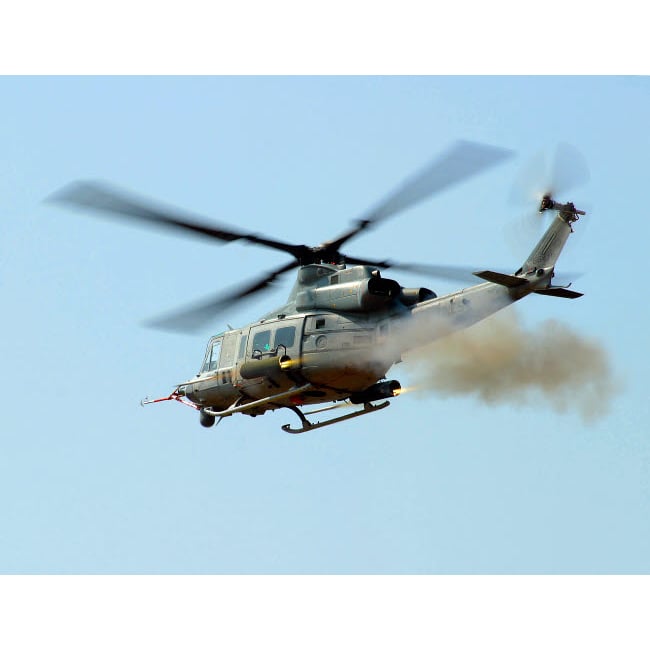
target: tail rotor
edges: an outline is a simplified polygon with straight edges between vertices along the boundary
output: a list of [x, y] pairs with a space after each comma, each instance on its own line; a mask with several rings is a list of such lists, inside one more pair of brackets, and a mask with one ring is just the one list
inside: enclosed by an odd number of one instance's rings
[[508, 239], [518, 254], [528, 248], [533, 241], [538, 240], [549, 221], [548, 217], [552, 216], [556, 211], [572, 214], [575, 221], [586, 212], [576, 209], [573, 203], [559, 203], [557, 197], [565, 198], [570, 191], [587, 183], [590, 178], [589, 170], [584, 156], [574, 147], [565, 142], [557, 145], [552, 155], [541, 152], [532, 157], [516, 177], [510, 192], [510, 203], [519, 206], [525, 206], [527, 211], [517, 216], [508, 226]]

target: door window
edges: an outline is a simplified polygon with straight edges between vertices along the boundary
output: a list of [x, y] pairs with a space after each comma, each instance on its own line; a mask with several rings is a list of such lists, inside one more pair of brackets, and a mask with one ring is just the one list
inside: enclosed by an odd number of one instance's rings
[[252, 347], [253, 355], [256, 356], [260, 353], [263, 355], [268, 353], [271, 348], [270, 342], [271, 338], [271, 330], [264, 330], [256, 333], [253, 339]]
[[285, 351], [293, 346], [295, 342], [295, 338], [296, 328], [293, 326], [289, 326], [285, 327], [277, 328], [275, 335], [274, 344], [276, 349], [281, 346], [285, 347]]

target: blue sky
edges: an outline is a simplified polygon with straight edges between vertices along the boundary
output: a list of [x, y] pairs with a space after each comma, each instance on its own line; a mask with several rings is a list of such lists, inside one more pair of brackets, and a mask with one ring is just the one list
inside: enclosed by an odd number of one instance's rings
[[[650, 567], [649, 411], [646, 384], [648, 341], [643, 269], [649, 228], [646, 214], [650, 94], [647, 79], [606, 77], [469, 77], [0, 78], [0, 212], [4, 226], [0, 246], [0, 282], [4, 302], [0, 485], [0, 573], [647, 573]], [[592, 179], [567, 197], [588, 210], [558, 267], [585, 273], [574, 286], [586, 296], [573, 302], [532, 296], [514, 308], [527, 327], [537, 328], [552, 317], [603, 346], [622, 389], [605, 417], [586, 425], [577, 412], [558, 413], [545, 402], [486, 405], [472, 397], [445, 397], [434, 392], [404, 394], [382, 413], [299, 436], [286, 435], [279, 426], [296, 418], [281, 412], [254, 419], [237, 415], [206, 431], [191, 410], [168, 403], [141, 409], [140, 398], [163, 395], [199, 369], [208, 335], [180, 336], [142, 328], [140, 322], [285, 262], [281, 254], [238, 244], [213, 245], [84, 215], [42, 202], [45, 197], [74, 179], [100, 179], [242, 228], [312, 245], [336, 235], [405, 178], [459, 137], [502, 146], [518, 154], [512, 160], [383, 224], [345, 249], [359, 256], [516, 269], [535, 242], [513, 251], [505, 228], [523, 209], [507, 199], [517, 172], [534, 153], [568, 141], [588, 162]], [[289, 279], [270, 294], [215, 319], [213, 332], [247, 323], [282, 301], [290, 286]], [[458, 286], [393, 272], [402, 285], [431, 287], [440, 294]], [[390, 375], [408, 384], [410, 369], [403, 363]]]

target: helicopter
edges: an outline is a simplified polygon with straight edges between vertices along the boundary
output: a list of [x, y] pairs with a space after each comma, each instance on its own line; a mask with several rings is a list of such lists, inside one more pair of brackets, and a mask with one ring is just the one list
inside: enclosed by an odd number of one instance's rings
[[[295, 282], [285, 303], [246, 326], [218, 333], [210, 338], [198, 374], [178, 384], [169, 395], [140, 402], [144, 405], [174, 400], [198, 412], [200, 425], [210, 427], [235, 413], [254, 417], [282, 407], [295, 413], [301, 423], [296, 427], [286, 424], [281, 429], [295, 435], [383, 410], [403, 390], [397, 380], [386, 378], [389, 371], [406, 353], [460, 329], [467, 328], [531, 294], [575, 299], [583, 295], [564, 285], [553, 285], [555, 265], [577, 220], [586, 213], [570, 202], [558, 203], [549, 192], [542, 197], [537, 211], [554, 214], [552, 221], [522, 265], [513, 273], [448, 266], [364, 259], [341, 252], [344, 245], [385, 220], [447, 188], [505, 161], [513, 152], [496, 146], [459, 140], [336, 237], [315, 246], [299, 245], [229, 227], [175, 209], [159, 206], [98, 181], [76, 181], [49, 198], [59, 204], [223, 242], [239, 241], [280, 251], [294, 259], [245, 284], [148, 323], [153, 326], [188, 332], [204, 326], [221, 311], [270, 288], [278, 276], [297, 269]], [[425, 287], [406, 288], [382, 273], [391, 268], [456, 279], [476, 276], [482, 282], [442, 296]], [[311, 415], [349, 406], [354, 411], [315, 422]]]

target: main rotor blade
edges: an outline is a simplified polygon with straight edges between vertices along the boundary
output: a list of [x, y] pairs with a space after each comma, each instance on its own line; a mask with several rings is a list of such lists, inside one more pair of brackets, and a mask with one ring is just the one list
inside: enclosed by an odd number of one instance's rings
[[144, 322], [147, 326], [171, 331], [192, 333], [199, 330], [215, 317], [219, 310], [226, 309], [234, 303], [241, 301], [257, 293], [267, 290], [278, 276], [300, 265], [298, 261], [291, 262], [229, 292], [219, 294], [162, 317], [157, 318]]
[[345, 255], [345, 259], [346, 263], [374, 266], [384, 269], [394, 269], [426, 275], [437, 278], [464, 282], [477, 281], [473, 273], [480, 269], [477, 267], [449, 265], [435, 265], [411, 263], [401, 263], [388, 260], [377, 262], [349, 256]]
[[142, 222], [159, 227], [174, 229], [209, 238], [228, 242], [242, 240], [289, 253], [298, 259], [303, 252], [304, 246], [294, 245], [220, 226], [172, 208], [159, 207], [102, 183], [91, 181], [78, 181], [67, 186], [50, 196], [48, 200], [78, 208], [88, 208], [122, 218], [131, 217]]
[[324, 244], [336, 250], [352, 238], [364, 230], [397, 213], [404, 210], [441, 191], [507, 159], [514, 153], [499, 147], [461, 140], [456, 143], [421, 171], [410, 178], [358, 221], [356, 225], [337, 239]]
[[[346, 263], [373, 266], [384, 269], [390, 268], [429, 276], [440, 279], [466, 283], [471, 281], [474, 285], [478, 280], [474, 274], [478, 270], [479, 266], [445, 265], [436, 265], [412, 263], [401, 263], [388, 260], [377, 262], [349, 256], [345, 256]], [[559, 278], [556, 283], [570, 283], [582, 277], [583, 273], [570, 271], [558, 273]], [[490, 265], [490, 269], [502, 274], [509, 275], [513, 273], [513, 268], [507, 269]]]

